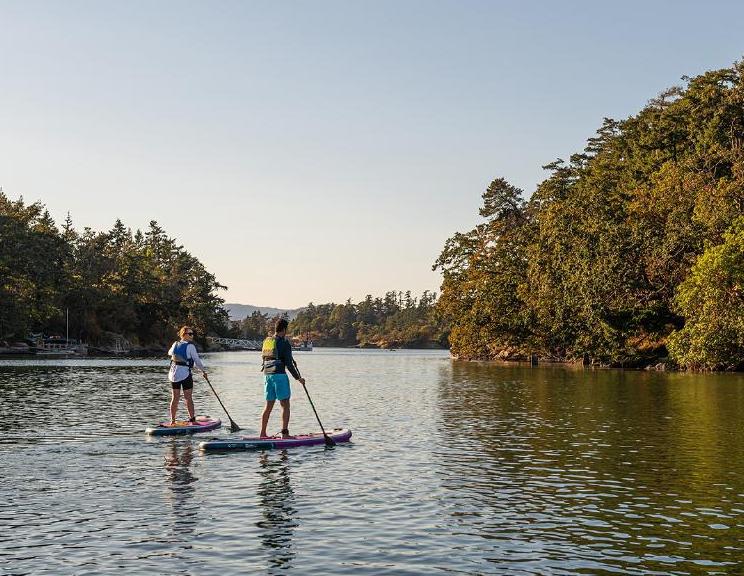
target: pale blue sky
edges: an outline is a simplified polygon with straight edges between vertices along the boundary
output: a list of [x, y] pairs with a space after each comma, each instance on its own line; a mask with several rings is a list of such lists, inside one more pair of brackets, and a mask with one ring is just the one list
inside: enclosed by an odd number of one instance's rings
[[649, 99], [684, 76], [730, 65], [744, 55], [744, 3], [661, 1], [629, 2], [467, 1], [137, 2], [0, 0], [0, 185], [10, 197], [44, 202], [59, 223], [69, 210], [77, 228], [109, 229], [118, 216], [131, 228], [143, 228], [154, 218], [228, 286], [227, 301], [286, 307], [382, 294], [389, 289], [438, 290], [440, 279], [430, 268], [447, 237], [476, 224], [481, 192], [493, 178], [503, 176], [530, 194], [545, 175], [540, 166], [580, 150], [606, 116], [622, 118], [637, 112]]

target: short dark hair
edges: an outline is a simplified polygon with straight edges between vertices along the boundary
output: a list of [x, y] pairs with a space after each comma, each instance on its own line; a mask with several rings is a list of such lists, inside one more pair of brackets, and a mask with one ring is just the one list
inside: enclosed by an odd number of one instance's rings
[[285, 318], [281, 318], [276, 321], [275, 326], [275, 333], [277, 333], [282, 332], [286, 330], [288, 326], [288, 322]]

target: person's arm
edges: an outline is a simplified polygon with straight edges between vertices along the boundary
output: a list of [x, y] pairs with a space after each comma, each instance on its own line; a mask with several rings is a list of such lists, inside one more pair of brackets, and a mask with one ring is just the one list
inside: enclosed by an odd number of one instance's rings
[[293, 358], [292, 354], [291, 345], [288, 340], [284, 339], [283, 342], [281, 359], [285, 366], [291, 373], [295, 380], [301, 380], [301, 376], [295, 367]]
[[176, 343], [174, 342], [171, 346], [167, 354], [171, 358], [174, 352]]
[[205, 367], [197, 352], [195, 345], [192, 343], [189, 344], [187, 352], [194, 361], [194, 365], [204, 374], [207, 374]]

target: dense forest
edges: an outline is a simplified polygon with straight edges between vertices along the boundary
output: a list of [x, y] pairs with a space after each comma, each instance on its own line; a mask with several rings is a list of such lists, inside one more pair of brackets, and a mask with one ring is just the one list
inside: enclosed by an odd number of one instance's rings
[[[290, 335], [302, 339], [309, 339], [319, 346], [349, 346], [395, 348], [448, 348], [448, 328], [436, 305], [437, 295], [426, 290], [419, 298], [412, 296], [410, 291], [404, 292], [389, 291], [382, 297], [374, 298], [370, 295], [355, 305], [349, 299], [343, 304], [330, 303], [317, 305], [311, 303], [301, 310], [289, 326]], [[266, 327], [272, 324], [272, 318], [257, 311], [234, 327], [233, 335], [245, 338], [259, 338], [266, 334]]]
[[147, 346], [171, 341], [178, 326], [187, 323], [193, 325], [200, 335], [227, 331], [227, 315], [222, 306], [224, 301], [216, 295], [221, 286], [199, 261], [180, 246], [154, 220], [144, 233], [138, 230], [134, 233], [118, 219], [109, 232], [96, 232], [88, 228], [76, 232], [69, 216], [62, 226], [58, 228], [41, 202], [25, 205], [23, 198], [13, 202], [0, 190], [0, 341], [23, 341], [30, 333], [65, 334], [68, 310], [70, 337], [103, 346], [115, 336], [124, 336], [135, 346]]
[[[124, 338], [135, 348], [160, 348], [172, 339], [178, 326], [186, 323], [194, 326], [203, 345], [207, 335], [232, 336], [254, 339], [264, 338], [276, 319], [257, 312], [238, 323], [230, 323], [218, 291], [224, 288], [206, 268], [153, 221], [145, 232], [133, 232], [118, 219], [109, 232], [75, 231], [70, 216], [59, 228], [41, 202], [25, 204], [23, 199], [12, 201], [0, 190], [0, 342], [23, 341], [32, 333], [65, 335], [68, 310], [70, 337], [104, 348], [115, 339]], [[317, 345], [409, 347], [447, 347], [447, 332], [435, 305], [436, 295], [425, 291], [420, 298], [412, 297], [410, 292], [388, 292], [383, 299], [368, 297], [359, 303], [308, 305], [289, 326], [293, 335], [311, 338]]]
[[622, 366], [646, 365], [662, 360], [670, 365], [696, 369], [742, 369], [744, 358], [744, 62], [731, 67], [684, 79], [684, 86], [671, 88], [649, 102], [638, 114], [620, 121], [607, 118], [583, 151], [545, 166], [551, 173], [529, 198], [501, 177], [493, 181], [483, 195], [481, 224], [448, 240], [434, 267], [444, 272], [439, 311], [452, 323], [451, 344], [454, 355], [471, 359], [522, 358], [531, 353], [552, 359]]

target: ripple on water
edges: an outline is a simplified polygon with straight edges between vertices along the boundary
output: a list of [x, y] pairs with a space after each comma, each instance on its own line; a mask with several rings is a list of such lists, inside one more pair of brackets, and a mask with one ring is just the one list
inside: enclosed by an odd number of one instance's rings
[[[7, 417], [0, 421], [0, 456], [4, 465], [0, 483], [0, 573], [69, 574], [321, 573], [326, 574], [743, 574], [744, 494], [741, 417], [744, 413], [744, 385], [739, 377], [631, 373], [453, 363], [442, 354], [429, 352], [318, 351], [297, 357], [325, 425], [349, 425], [354, 431], [353, 442], [329, 450], [322, 446], [284, 451], [202, 455], [196, 438], [143, 438], [143, 427], [164, 418], [169, 394], [161, 361], [77, 361], [59, 366], [49, 363], [0, 363], [0, 394]], [[212, 381], [235, 420], [253, 434], [261, 403], [261, 386], [256, 353], [207, 355]], [[292, 430], [310, 430], [318, 426], [301, 389], [295, 389]], [[199, 412], [222, 416], [220, 404], [201, 382], [196, 383], [195, 396]]]

